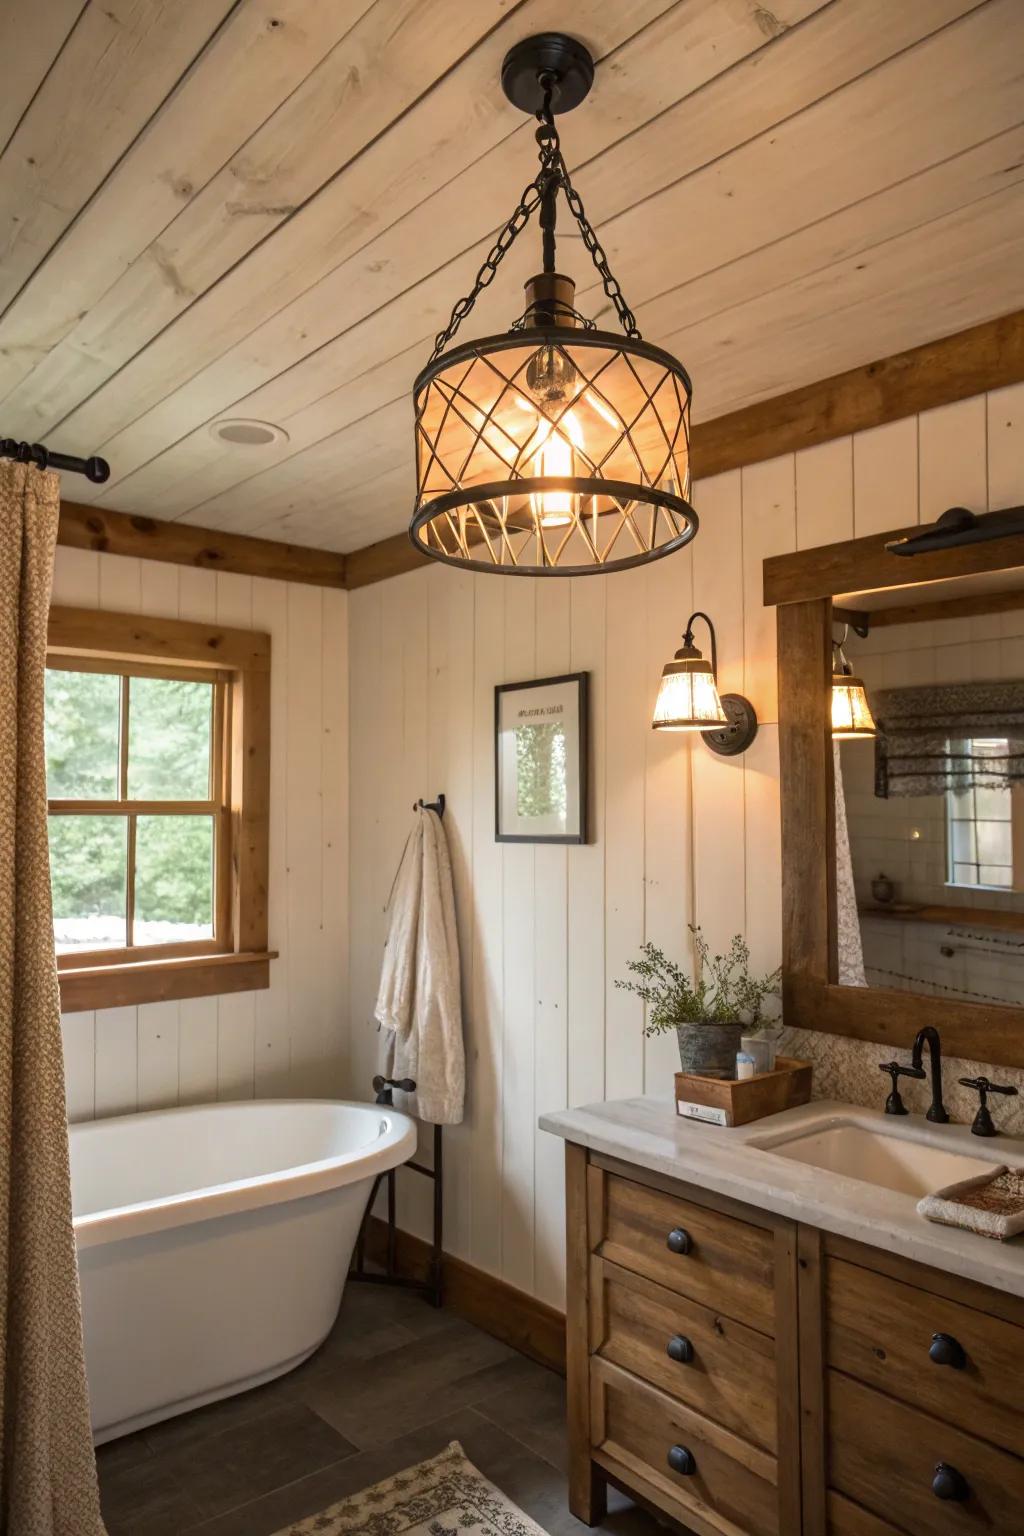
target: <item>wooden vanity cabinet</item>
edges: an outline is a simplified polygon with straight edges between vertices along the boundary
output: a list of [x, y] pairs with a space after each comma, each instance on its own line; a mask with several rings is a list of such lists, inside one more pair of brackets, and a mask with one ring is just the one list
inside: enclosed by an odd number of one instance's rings
[[602, 1517], [605, 1484], [611, 1481], [704, 1536], [1024, 1536], [1024, 1301], [569, 1144], [567, 1148], [568, 1324], [570, 1500], [573, 1513], [589, 1524]]

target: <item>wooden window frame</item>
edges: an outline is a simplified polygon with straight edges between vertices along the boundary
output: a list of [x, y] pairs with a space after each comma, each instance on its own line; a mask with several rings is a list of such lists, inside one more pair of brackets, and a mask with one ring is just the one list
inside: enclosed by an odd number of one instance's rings
[[[62, 1013], [268, 988], [270, 963], [276, 954], [268, 949], [270, 637], [263, 633], [179, 620], [155, 619], [98, 610], [55, 606], [50, 610], [47, 661], [70, 670], [210, 681], [215, 686], [213, 760], [215, 777], [209, 802], [154, 802], [151, 808], [165, 814], [176, 809], [215, 816], [215, 855], [216, 865], [214, 939], [110, 951], [57, 957]], [[149, 802], [127, 800], [123, 781], [118, 801], [99, 802], [105, 813], [144, 814]], [[89, 801], [55, 801], [50, 804], [63, 814], [88, 814], [97, 808]]]
[[[783, 1006], [787, 1024], [901, 1048], [910, 1048], [918, 1028], [939, 1022], [946, 1054], [1006, 1066], [1024, 1066], [1024, 1008], [942, 998], [892, 989], [845, 986], [837, 984], [837, 920], [835, 886], [834, 778], [830, 714], [833, 597], [948, 580], [968, 575], [1013, 570], [1024, 566], [1024, 536], [1018, 535], [916, 556], [911, 560], [890, 554], [885, 545], [921, 529], [915, 526], [767, 559], [764, 563], [764, 606], [777, 608], [782, 851]], [[934, 603], [900, 608], [903, 623], [936, 616]], [[1013, 597], [991, 594], [991, 606], [1019, 606], [1024, 594], [1017, 588]], [[965, 604], [953, 598], [950, 613], [967, 613]]]

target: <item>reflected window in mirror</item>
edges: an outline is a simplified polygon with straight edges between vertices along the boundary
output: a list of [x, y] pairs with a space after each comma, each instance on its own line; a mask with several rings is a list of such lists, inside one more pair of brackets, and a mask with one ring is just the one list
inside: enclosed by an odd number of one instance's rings
[[[838, 937], [835, 978], [842, 984], [901, 990], [969, 1001], [1020, 1005], [1024, 995], [1024, 593], [1019, 607], [1005, 612], [960, 614], [954, 599], [948, 615], [904, 622], [897, 607], [880, 613], [865, 637], [849, 631], [844, 646], [853, 673], [863, 680], [878, 736], [836, 741], [836, 900]], [[891, 601], [891, 594], [860, 594], [853, 607]]]
[[[1001, 783], [994, 786], [947, 791], [947, 852], [948, 882], [952, 887], [1020, 891], [1024, 882], [1021, 845], [1024, 834], [1024, 809], [1021, 792]], [[976, 760], [990, 757], [998, 763], [1006, 760], [1011, 745], [1007, 738], [973, 738], [952, 747], [963, 746]]]

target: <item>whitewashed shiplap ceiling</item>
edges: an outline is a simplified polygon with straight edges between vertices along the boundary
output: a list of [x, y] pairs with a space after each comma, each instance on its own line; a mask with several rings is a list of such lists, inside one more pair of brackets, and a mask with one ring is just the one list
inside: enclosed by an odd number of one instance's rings
[[[615, 0], [194, 0], [6, 0], [0, 14], [0, 146], [0, 432], [111, 460], [113, 480], [100, 489], [75, 480], [73, 496], [121, 510], [346, 551], [402, 530], [413, 499], [410, 382], [535, 166], [532, 128], [498, 89], [500, 59], [518, 38], [546, 29], [572, 30], [601, 62], [590, 100], [562, 122], [563, 150], [644, 335], [677, 353], [695, 378], [694, 419], [699, 421], [1024, 306], [1024, 4], [1009, 0]], [[521, 283], [537, 265], [537, 235], [525, 233], [463, 334], [502, 330], [521, 309]], [[579, 240], [566, 236], [558, 260], [579, 282], [579, 306], [607, 324], [614, 319]], [[281, 425], [289, 439], [258, 450], [216, 442], [209, 424], [240, 415]]]

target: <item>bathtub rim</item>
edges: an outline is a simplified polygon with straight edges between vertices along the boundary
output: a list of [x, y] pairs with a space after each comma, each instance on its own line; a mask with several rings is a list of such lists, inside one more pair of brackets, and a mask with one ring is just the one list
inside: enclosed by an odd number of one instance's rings
[[369, 1180], [407, 1161], [417, 1150], [417, 1123], [410, 1117], [390, 1107], [349, 1099], [269, 1099], [224, 1101], [188, 1106], [176, 1106], [78, 1123], [69, 1127], [69, 1136], [87, 1137], [109, 1123], [135, 1123], [191, 1113], [225, 1111], [237, 1113], [260, 1108], [294, 1109], [319, 1108], [355, 1110], [368, 1119], [388, 1122], [388, 1131], [367, 1144], [327, 1158], [245, 1178], [75, 1216], [72, 1222], [78, 1251], [292, 1201]]

